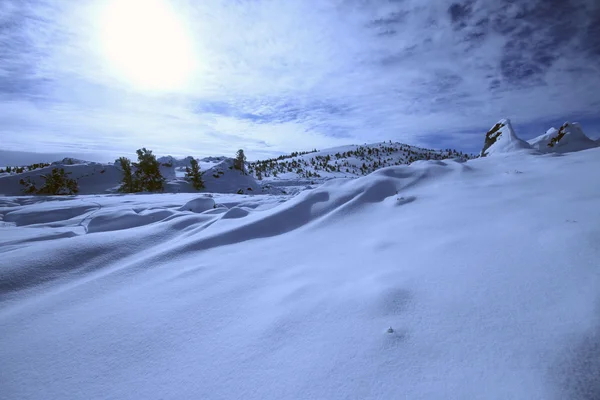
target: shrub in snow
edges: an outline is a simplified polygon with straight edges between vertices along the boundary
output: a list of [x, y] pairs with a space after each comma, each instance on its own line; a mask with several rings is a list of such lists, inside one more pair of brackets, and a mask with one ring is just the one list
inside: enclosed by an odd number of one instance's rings
[[190, 166], [186, 166], [186, 173], [185, 177], [190, 181], [195, 189], [199, 190], [205, 187], [204, 183], [202, 179], [199, 165], [197, 161], [193, 157], [190, 161]]

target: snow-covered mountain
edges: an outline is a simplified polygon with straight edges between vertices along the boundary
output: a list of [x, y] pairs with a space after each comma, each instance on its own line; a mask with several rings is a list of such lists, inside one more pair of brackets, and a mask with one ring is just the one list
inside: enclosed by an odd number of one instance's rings
[[[0, 358], [2, 366], [0, 397], [8, 399], [244, 399], [248, 400], [293, 399], [600, 399], [600, 324], [598, 306], [600, 287], [600, 212], [600, 185], [591, 184], [600, 169], [600, 147], [551, 158], [526, 150], [461, 162], [453, 160], [421, 160], [408, 165], [386, 167], [358, 179], [333, 179], [295, 196], [177, 193], [138, 195], [103, 195], [64, 197], [0, 197]], [[233, 172], [225, 163], [218, 181]]]
[[497, 154], [508, 153], [522, 150], [531, 149], [531, 146], [526, 142], [518, 138], [509, 119], [502, 119], [493, 126], [486, 134], [485, 139], [484, 146], [480, 154], [481, 157]]
[[562, 153], [583, 150], [600, 146], [600, 141], [595, 141], [586, 136], [578, 123], [565, 122], [558, 130], [552, 127], [546, 133], [528, 141], [533, 148], [543, 153], [554, 152]]

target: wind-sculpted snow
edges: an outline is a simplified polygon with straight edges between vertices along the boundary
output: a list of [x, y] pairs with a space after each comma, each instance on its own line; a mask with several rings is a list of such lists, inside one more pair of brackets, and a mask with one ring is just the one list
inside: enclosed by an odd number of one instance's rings
[[600, 148], [556, 156], [517, 152], [467, 161], [419, 161], [409, 166], [387, 167], [359, 179], [335, 179], [293, 196], [172, 194], [53, 197], [0, 197], [0, 321], [1, 399], [191, 398], [196, 399], [465, 399], [581, 399], [598, 397], [598, 305], [600, 301], [600, 215], [597, 211], [600, 186], [591, 184], [600, 166]]

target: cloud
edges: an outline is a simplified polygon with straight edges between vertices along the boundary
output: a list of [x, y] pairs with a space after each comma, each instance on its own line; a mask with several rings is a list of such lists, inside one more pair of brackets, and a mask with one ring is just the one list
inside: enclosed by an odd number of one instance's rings
[[153, 147], [157, 153], [188, 154], [228, 154], [243, 146], [251, 157], [261, 157], [280, 152], [390, 139], [430, 147], [457, 147], [472, 151], [480, 146], [480, 134], [501, 117], [511, 117], [524, 138], [540, 134], [543, 126], [556, 120], [579, 119], [595, 121], [600, 104], [600, 5], [594, 0], [531, 1], [487, 0], [438, 1], [402, 0], [236, 0], [173, 0], [169, 3], [190, 41], [196, 68], [183, 87], [157, 90], [137, 86], [112, 66], [102, 50], [102, 11], [109, 0], [89, 0], [78, 2], [54, 2], [43, 0], [6, 0], [0, 3], [0, 143], [4, 149], [128, 152], [141, 146]]

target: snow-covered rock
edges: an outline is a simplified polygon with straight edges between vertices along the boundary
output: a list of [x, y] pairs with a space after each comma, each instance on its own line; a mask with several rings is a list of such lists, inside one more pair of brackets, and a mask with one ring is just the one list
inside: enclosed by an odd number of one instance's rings
[[502, 119], [491, 128], [487, 133], [485, 139], [484, 146], [480, 154], [483, 157], [497, 153], [507, 153], [532, 148], [528, 143], [517, 137], [509, 119]]
[[563, 153], [583, 150], [600, 146], [600, 142], [593, 140], [586, 136], [581, 128], [580, 124], [576, 123], [565, 122], [558, 130], [553, 127], [549, 129], [546, 133], [528, 141], [533, 148], [543, 153], [554, 152]]
[[179, 211], [188, 211], [196, 213], [201, 213], [208, 210], [215, 208], [215, 202], [213, 198], [206, 196], [202, 196], [189, 201], [179, 208]]

